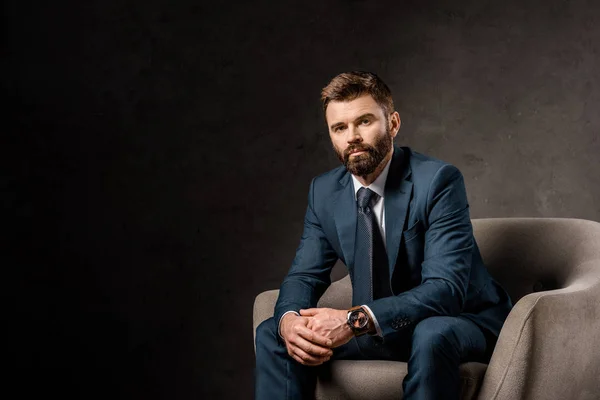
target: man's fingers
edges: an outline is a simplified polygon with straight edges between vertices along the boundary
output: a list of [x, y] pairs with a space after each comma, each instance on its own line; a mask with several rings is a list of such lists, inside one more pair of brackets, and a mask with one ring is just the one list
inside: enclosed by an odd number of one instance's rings
[[312, 366], [321, 364], [329, 359], [329, 357], [324, 357], [314, 356], [307, 353], [298, 347], [292, 347], [292, 357], [302, 364], [306, 365], [310, 365]]
[[297, 331], [298, 335], [311, 342], [315, 344], [327, 347], [331, 347], [333, 343], [332, 340], [313, 331], [306, 327], [299, 327]]
[[300, 336], [298, 336], [297, 340], [293, 343], [294, 345], [310, 355], [318, 357], [329, 357], [334, 353], [329, 348], [320, 346], [304, 339]]
[[298, 362], [299, 363], [306, 366], [316, 366], [321, 365], [321, 364], [326, 361], [313, 362], [309, 362], [304, 360], [295, 354], [292, 354], [292, 358]]
[[319, 309], [317, 308], [312, 308], [308, 309], [301, 309], [300, 311], [300, 315], [303, 316], [312, 316], [316, 315], [319, 311]]
[[305, 361], [303, 360], [299, 357], [293, 353], [292, 352], [291, 357], [299, 363], [303, 365], [306, 365]]

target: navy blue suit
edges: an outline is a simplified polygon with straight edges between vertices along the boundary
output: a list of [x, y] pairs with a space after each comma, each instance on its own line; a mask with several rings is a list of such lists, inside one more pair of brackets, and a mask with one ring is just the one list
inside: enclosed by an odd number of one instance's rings
[[[390, 286], [394, 295], [366, 303], [376, 317], [383, 337], [362, 336], [337, 354], [347, 353], [349, 346], [359, 347], [353, 358], [370, 357], [393, 358], [394, 349], [404, 348], [406, 354], [410, 353], [408, 380], [419, 381], [415, 374], [423, 373], [421, 364], [431, 357], [415, 354], [419, 347], [415, 337], [423, 344], [423, 338], [434, 340], [430, 331], [452, 330], [458, 341], [472, 333], [478, 348], [476, 358], [487, 357], [511, 307], [509, 295], [488, 275], [473, 235], [463, 178], [457, 167], [412, 151], [405, 147], [395, 147], [386, 183], [384, 196], [385, 218], [385, 239], [390, 271]], [[286, 311], [316, 307], [318, 300], [330, 284], [330, 271], [339, 258], [348, 268], [354, 291], [370, 290], [353, 279], [357, 210], [351, 176], [343, 166], [312, 179], [302, 238], [292, 265], [282, 284], [272, 321], [267, 320], [257, 334], [257, 396], [260, 397], [262, 381], [259, 349], [260, 335], [272, 336], [270, 331], [277, 328], [277, 322]], [[419, 397], [417, 384], [405, 389], [405, 396]], [[475, 353], [468, 349], [455, 357], [461, 362]], [[303, 397], [295, 392], [292, 383], [284, 397]], [[456, 347], [463, 348], [464, 344], [456, 342]]]

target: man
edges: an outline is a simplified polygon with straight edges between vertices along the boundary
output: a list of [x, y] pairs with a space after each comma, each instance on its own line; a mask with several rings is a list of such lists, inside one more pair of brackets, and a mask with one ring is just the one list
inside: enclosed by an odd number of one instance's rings
[[[408, 361], [408, 373], [403, 382], [404, 399], [458, 399], [460, 382], [458, 372], [459, 364], [469, 360], [487, 362], [504, 321], [511, 308], [509, 296], [490, 276], [484, 266], [473, 235], [463, 178], [457, 167], [392, 144], [401, 126], [400, 116], [394, 109], [390, 89], [375, 73], [351, 72], [337, 75], [322, 91], [323, 108], [333, 147], [343, 165], [312, 180], [310, 188], [303, 235], [291, 268], [282, 284], [274, 315], [259, 326], [256, 333], [256, 399], [296, 399], [313, 398], [319, 366], [333, 359], [382, 359]], [[349, 311], [314, 307], [330, 283], [330, 272], [338, 258], [348, 267], [353, 289], [353, 306]]]

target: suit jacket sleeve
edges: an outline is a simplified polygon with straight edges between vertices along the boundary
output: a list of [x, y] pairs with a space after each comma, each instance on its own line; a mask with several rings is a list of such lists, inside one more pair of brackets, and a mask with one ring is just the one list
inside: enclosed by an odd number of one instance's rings
[[304, 223], [304, 230], [291, 267], [281, 286], [274, 314], [275, 321], [279, 321], [282, 315], [288, 311], [295, 311], [316, 306], [318, 301], [331, 282], [330, 277], [331, 270], [338, 258], [337, 254], [330, 244], [323, 231], [315, 210], [314, 200], [315, 196], [315, 182], [314, 178], [309, 189], [308, 203]]
[[444, 165], [437, 172], [432, 180], [426, 200], [426, 231], [424, 237], [424, 256], [421, 268], [421, 283], [412, 289], [394, 296], [376, 300], [368, 304], [378, 321], [384, 338], [431, 316], [457, 316], [463, 308], [470, 276], [472, 252], [474, 247], [472, 228], [463, 178], [456, 166]]

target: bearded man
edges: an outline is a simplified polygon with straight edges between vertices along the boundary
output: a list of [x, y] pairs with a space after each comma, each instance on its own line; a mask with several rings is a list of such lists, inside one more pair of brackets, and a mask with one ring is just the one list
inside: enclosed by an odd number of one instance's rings
[[[388, 86], [372, 72], [350, 72], [337, 75], [322, 91], [323, 109], [333, 147], [343, 165], [313, 179], [310, 188], [302, 238], [291, 267], [281, 286], [273, 317], [263, 322], [256, 331], [256, 398], [261, 400], [314, 398], [316, 378], [323, 364], [335, 359], [376, 359], [406, 361], [409, 369], [402, 385], [405, 399], [458, 399], [460, 387], [459, 364], [468, 361], [488, 362], [502, 325], [512, 306], [508, 293], [488, 274], [473, 235], [463, 177], [457, 167], [392, 143], [402, 125]], [[330, 273], [338, 258], [346, 265], [351, 278], [353, 307], [348, 310], [316, 308], [317, 302], [331, 282]]]

